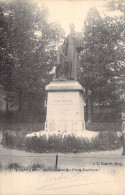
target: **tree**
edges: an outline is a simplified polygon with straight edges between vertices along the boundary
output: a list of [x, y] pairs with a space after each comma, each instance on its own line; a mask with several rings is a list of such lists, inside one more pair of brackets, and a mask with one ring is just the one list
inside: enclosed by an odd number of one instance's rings
[[7, 28], [7, 24], [4, 16], [4, 12], [1, 6], [0, 9], [0, 44], [1, 42], [0, 47], [0, 84], [6, 89], [4, 90], [8, 90], [11, 86], [12, 82], [12, 73], [14, 64], [13, 63], [13, 59], [11, 55], [10, 46], [8, 41]]
[[8, 40], [7, 27], [7, 23], [5, 19], [4, 11], [0, 5], [0, 44], [1, 42], [0, 47], [0, 84], [6, 92], [6, 114], [8, 114], [8, 107], [9, 97], [7, 91], [12, 89], [12, 82], [14, 63], [13, 56], [11, 54], [10, 45]]
[[117, 85], [115, 85], [115, 77], [121, 74], [122, 67], [121, 66], [121, 62], [123, 62], [125, 57], [125, 54], [124, 47], [118, 43], [121, 42], [121, 36], [124, 30], [124, 27], [118, 17], [116, 17], [112, 18], [108, 16], [102, 19], [98, 11], [94, 8], [89, 11], [84, 27], [84, 46], [85, 44], [84, 50], [82, 56], [82, 76], [81, 83], [82, 81], [85, 88], [87, 92], [88, 88], [91, 92], [91, 109], [94, 107], [92, 106], [94, 101], [99, 103], [99, 105], [107, 103], [112, 104], [114, 99], [116, 102], [116, 98], [117, 100], [116, 93]]
[[[48, 12], [46, 8], [42, 7], [41, 9], [36, 5], [33, 4], [28, 1], [21, 1], [17, 0], [19, 1], [12, 2], [8, 4], [4, 5], [4, 11], [9, 14], [7, 15], [8, 27], [8, 33], [11, 49], [15, 58], [16, 65], [15, 68], [15, 78], [20, 88], [20, 85], [24, 90], [28, 90], [32, 91], [35, 90], [39, 90], [40, 83], [44, 83], [40, 80], [47, 80], [48, 74], [52, 68], [52, 64], [54, 64], [55, 56], [55, 48], [61, 37], [61, 30], [59, 26], [53, 23], [49, 23], [47, 18], [48, 16]], [[42, 35], [38, 36], [34, 33], [38, 32], [38, 33]]]
[[[113, 12], [115, 11], [119, 11], [120, 12], [119, 17], [118, 17], [123, 28], [123, 30], [120, 36], [120, 39], [118, 44], [125, 50], [125, 2], [124, 0], [114, 1], [110, 0], [107, 5], [108, 9]], [[122, 106], [123, 105], [125, 100], [125, 59], [123, 58], [119, 63], [120, 68], [119, 75], [115, 78], [117, 87], [116, 93], [119, 95], [119, 99], [120, 103], [122, 100], [123, 102]]]
[[[64, 33], [58, 24], [49, 22], [48, 17], [48, 10], [44, 6], [40, 7], [35, 3], [31, 2], [27, 0], [15, 0], [17, 1], [6, 2], [0, 3], [3, 10], [3, 14], [4, 24], [6, 23], [6, 36], [5, 40], [9, 46], [10, 55], [4, 42], [4, 47], [6, 48], [7, 54], [11, 56], [14, 66], [12, 70], [12, 88], [11, 90], [19, 92], [19, 107], [21, 111], [22, 93], [29, 93], [29, 102], [31, 102], [30, 98], [34, 92], [38, 96], [42, 97], [44, 100], [45, 92], [45, 86], [52, 78], [50, 72], [55, 64], [56, 52], [56, 48], [60, 40]], [[8, 74], [6, 78], [11, 78]], [[6, 63], [3, 63], [4, 68]]]

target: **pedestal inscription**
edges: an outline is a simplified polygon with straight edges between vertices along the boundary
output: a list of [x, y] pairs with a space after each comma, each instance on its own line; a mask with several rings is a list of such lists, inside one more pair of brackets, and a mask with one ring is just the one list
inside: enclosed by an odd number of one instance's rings
[[[82, 91], [81, 85], [76, 81], [70, 82], [71, 81], [66, 81], [60, 84], [60, 82], [54, 82], [47, 87], [49, 88], [46, 88], [48, 92], [47, 107], [47, 111], [45, 128], [46, 130], [55, 131], [61, 131], [59, 132], [66, 131], [76, 131], [85, 129], [84, 122], [84, 105]], [[74, 84], [78, 83], [77, 84], [77, 85]], [[55, 88], [54, 86], [55, 83]], [[67, 86], [66, 84], [67, 82]]]

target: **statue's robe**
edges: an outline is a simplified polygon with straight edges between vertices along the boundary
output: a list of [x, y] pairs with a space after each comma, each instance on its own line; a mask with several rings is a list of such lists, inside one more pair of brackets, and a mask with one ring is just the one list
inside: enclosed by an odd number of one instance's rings
[[78, 72], [80, 68], [79, 67], [79, 54], [83, 49], [83, 38], [82, 33], [76, 32], [72, 32], [74, 33], [70, 33], [65, 39], [63, 44], [58, 47], [57, 56], [57, 63], [56, 74], [56, 78], [64, 79], [68, 79], [77, 80]]
[[73, 32], [68, 35], [64, 41], [64, 44], [68, 45], [67, 46], [67, 51], [66, 56], [68, 57], [69, 61], [69, 67], [68, 78], [70, 79], [77, 80], [78, 73], [79, 69], [79, 54], [83, 49], [83, 38], [82, 33], [77, 32]]

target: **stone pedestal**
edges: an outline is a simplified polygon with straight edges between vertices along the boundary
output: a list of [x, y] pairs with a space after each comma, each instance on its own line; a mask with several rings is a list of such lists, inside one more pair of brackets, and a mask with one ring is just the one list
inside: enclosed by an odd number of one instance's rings
[[83, 92], [83, 87], [76, 81], [53, 81], [48, 85], [46, 86], [47, 96], [47, 110], [45, 126], [45, 130], [48, 131], [56, 131], [60, 132], [69, 131], [73, 132], [74, 131], [83, 131], [85, 128], [84, 115], [84, 111]]

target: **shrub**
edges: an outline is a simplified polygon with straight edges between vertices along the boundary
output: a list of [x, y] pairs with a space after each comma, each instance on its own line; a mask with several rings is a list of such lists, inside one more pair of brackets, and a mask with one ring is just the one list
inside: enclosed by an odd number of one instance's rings
[[3, 168], [1, 163], [0, 166], [0, 170], [4, 169]]
[[53, 170], [55, 168], [53, 167], [49, 167], [42, 164], [35, 164], [28, 166], [23, 166], [15, 162], [16, 163], [11, 163], [5, 168], [8, 170], [14, 170], [18, 171], [16, 170], [25, 171], [39, 171], [43, 169], [49, 170]]
[[12, 170], [22, 168], [22, 166], [17, 163], [10, 163], [7, 168], [8, 170]]
[[86, 138], [80, 137], [76, 137], [73, 135], [68, 135], [63, 137], [62, 135], [57, 135], [59, 136], [53, 135], [49, 136], [49, 138], [48, 139], [45, 135], [40, 137], [34, 137], [26, 138], [25, 140], [25, 136], [22, 136], [22, 137], [17, 134], [15, 135], [9, 135], [5, 137], [3, 143], [8, 147], [13, 148], [24, 149], [31, 152], [43, 153], [44, 152], [65, 152], [63, 153], [70, 152], [75, 152], [73, 153], [80, 152], [105, 150], [113, 150], [119, 148], [121, 145], [120, 141], [116, 134], [116, 132], [108, 131], [104, 131], [106, 132], [99, 132], [98, 136], [90, 140]]
[[10, 134], [6, 133], [5, 134], [2, 140], [2, 144], [8, 147], [13, 148], [21, 148], [25, 147], [25, 136], [23, 135], [19, 135], [18, 133], [13, 135], [14, 134]]
[[116, 132], [108, 131], [104, 131], [106, 132], [99, 132], [99, 134], [97, 138], [95, 140], [95, 145], [94, 143], [96, 150], [113, 150], [121, 147], [121, 143], [119, 138], [117, 137]]
[[98, 150], [96, 151], [103, 150], [111, 150], [119, 148], [121, 145], [120, 140], [117, 138], [116, 133], [110, 132], [100, 132], [98, 136], [99, 137], [92, 138], [91, 140], [84, 138], [77, 137], [69, 135], [64, 137], [60, 136], [50, 136], [48, 140], [45, 136], [39, 138], [37, 137], [27, 138], [26, 140], [26, 144], [28, 151], [41, 152], [80, 152], [91, 151]]

